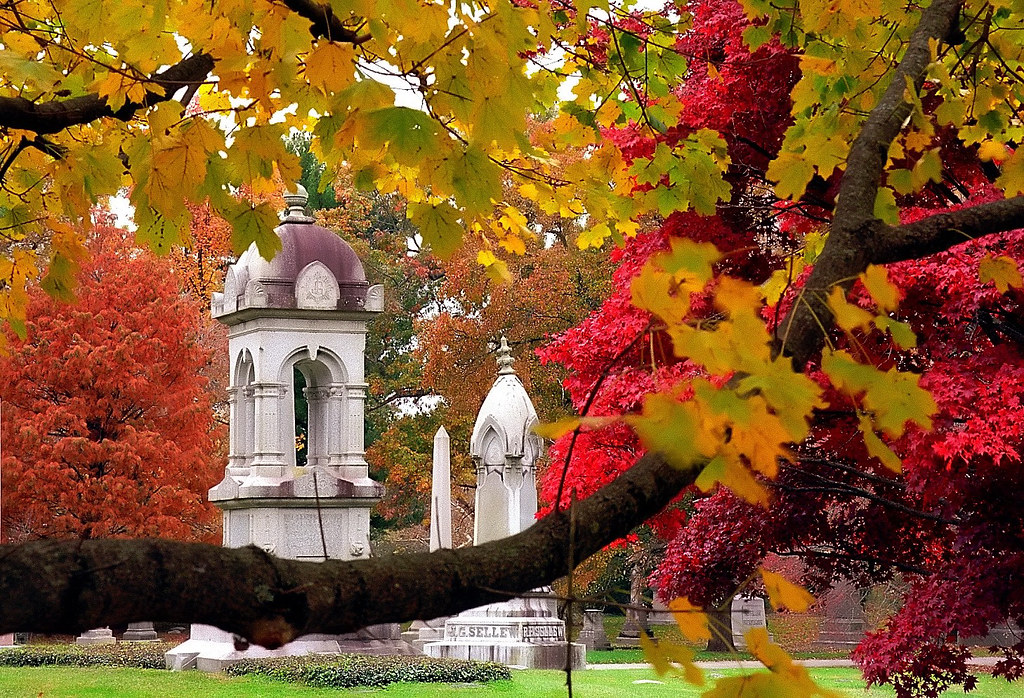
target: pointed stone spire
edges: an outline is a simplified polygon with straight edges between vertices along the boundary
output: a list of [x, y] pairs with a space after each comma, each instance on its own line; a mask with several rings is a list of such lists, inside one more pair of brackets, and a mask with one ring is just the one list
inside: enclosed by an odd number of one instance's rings
[[433, 445], [433, 461], [430, 530], [430, 552], [441, 548], [452, 549], [450, 463], [450, 437], [442, 425], [435, 434]]
[[511, 355], [511, 351], [506, 339], [503, 335], [500, 341], [500, 345], [497, 353], [498, 375], [515, 375], [515, 371], [513, 367], [515, 360]]
[[301, 184], [297, 183], [295, 185], [296, 192], [287, 191], [284, 196], [287, 208], [282, 217], [282, 223], [312, 223], [314, 219], [307, 214], [308, 192]]

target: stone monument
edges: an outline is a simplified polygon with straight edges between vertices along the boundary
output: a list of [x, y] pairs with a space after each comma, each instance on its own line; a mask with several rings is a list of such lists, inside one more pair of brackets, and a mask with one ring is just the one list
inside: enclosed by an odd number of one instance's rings
[[[266, 261], [253, 244], [227, 272], [223, 293], [213, 294], [212, 315], [228, 327], [230, 367], [230, 449], [224, 480], [209, 491], [209, 498], [223, 513], [223, 544], [228, 547], [255, 545], [279, 557], [307, 561], [366, 559], [369, 555], [369, 510], [382, 497], [384, 487], [369, 478], [364, 457], [364, 353], [367, 322], [383, 308], [382, 287], [368, 285], [361, 263], [352, 248], [334, 233], [315, 224], [305, 211], [306, 193], [300, 186], [298, 193], [284, 196], [289, 206], [277, 231], [282, 246], [271, 261]], [[245, 657], [294, 655], [312, 652], [363, 651], [382, 653], [412, 652], [412, 648], [398, 640], [398, 626], [380, 626], [347, 636], [306, 636], [273, 651], [254, 646], [239, 652], [230, 634], [210, 626], [193, 625], [190, 640], [167, 653], [168, 667], [216, 670]], [[305, 463], [296, 460], [296, 403], [304, 401], [307, 413]]]
[[584, 644], [588, 651], [595, 650], [610, 650], [611, 646], [608, 640], [604, 625], [604, 611], [600, 608], [596, 609], [586, 609], [583, 613], [583, 626], [577, 639], [580, 643]]
[[158, 635], [152, 622], [137, 622], [130, 623], [121, 638], [121, 642], [153, 642], [159, 639]]
[[731, 620], [733, 645], [738, 649], [744, 649], [746, 645], [745, 633], [754, 628], [767, 628], [766, 617], [766, 608], [764, 599], [757, 597], [738, 596], [731, 601]]
[[[478, 545], [517, 534], [534, 523], [537, 510], [536, 463], [542, 453], [543, 441], [531, 430], [538, 420], [533, 404], [513, 367], [514, 362], [506, 340], [502, 337], [498, 352], [498, 377], [486, 397], [476, 420], [470, 442], [470, 454], [476, 469], [477, 479], [475, 506], [474, 544]], [[532, 668], [559, 669], [565, 668], [567, 656], [565, 622], [558, 617], [555, 600], [539, 595], [492, 604], [467, 611], [445, 621], [443, 641], [425, 644], [427, 656], [482, 660]], [[569, 648], [571, 667], [577, 669], [585, 667], [585, 646], [573, 642]]]
[[[432, 484], [430, 526], [430, 551], [452, 548], [451, 502], [450, 450], [450, 438], [445, 428], [441, 426], [436, 433], [433, 443]], [[402, 633], [402, 637], [422, 652], [426, 643], [442, 640], [446, 617], [414, 621], [407, 632]]]

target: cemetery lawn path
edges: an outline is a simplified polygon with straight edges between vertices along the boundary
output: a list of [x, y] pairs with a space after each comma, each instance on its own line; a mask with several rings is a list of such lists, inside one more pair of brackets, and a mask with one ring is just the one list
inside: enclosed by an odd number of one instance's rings
[[[566, 694], [563, 673], [551, 671], [515, 671], [513, 680], [484, 685], [400, 684], [377, 690], [314, 689], [299, 685], [275, 682], [257, 677], [233, 678], [222, 675], [154, 670], [51, 667], [35, 668], [6, 668], [0, 668], [0, 698], [164, 698], [168, 696], [199, 698], [322, 698], [330, 696], [383, 696], [387, 698], [410, 698], [454, 696], [493, 697], [563, 698]], [[702, 690], [671, 677], [658, 678], [650, 668], [577, 672], [573, 674], [574, 694], [580, 698], [619, 698], [672, 696], [698, 698]], [[851, 698], [878, 698], [894, 695], [891, 690], [874, 688], [866, 692], [856, 669], [850, 668], [811, 669], [812, 676], [825, 688], [844, 689]], [[982, 676], [978, 690], [969, 694], [973, 698], [1024, 698], [1024, 682], [1012, 684]], [[734, 673], [734, 669], [707, 671], [708, 678]], [[949, 691], [945, 696], [965, 695], [959, 691]], [[659, 681], [663, 683], [634, 683], [638, 681]]]

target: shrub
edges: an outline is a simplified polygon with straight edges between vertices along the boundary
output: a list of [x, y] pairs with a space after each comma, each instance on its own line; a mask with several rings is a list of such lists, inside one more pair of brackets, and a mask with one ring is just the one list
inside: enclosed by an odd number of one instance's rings
[[90, 667], [117, 667], [159, 669], [165, 669], [164, 653], [173, 647], [172, 643], [155, 643], [121, 643], [106, 645], [82, 646], [72, 644], [64, 645], [32, 645], [0, 649], [0, 666], [14, 667], [59, 666]]
[[507, 666], [495, 663], [433, 658], [418, 656], [320, 655], [243, 660], [228, 667], [227, 673], [234, 676], [257, 675], [280, 681], [305, 684], [314, 687], [326, 688], [379, 687], [401, 682], [438, 683], [472, 683], [511, 679], [511, 673]]

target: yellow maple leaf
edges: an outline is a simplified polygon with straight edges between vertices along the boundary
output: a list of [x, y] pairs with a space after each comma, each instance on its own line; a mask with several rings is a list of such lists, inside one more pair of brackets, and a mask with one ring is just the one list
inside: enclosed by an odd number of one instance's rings
[[311, 50], [305, 58], [305, 76], [310, 85], [326, 94], [339, 92], [355, 82], [355, 52], [351, 44], [328, 41], [323, 41]]
[[668, 607], [683, 636], [692, 642], [700, 642], [710, 640], [711, 633], [707, 614], [684, 597], [679, 597], [669, 602]]
[[1011, 288], [1020, 288], [1024, 286], [1024, 282], [1016, 261], [1007, 256], [994, 257], [990, 254], [986, 254], [979, 264], [979, 278], [982, 283], [994, 282], [1000, 293], [1005, 293]]
[[846, 332], [851, 332], [855, 329], [869, 330], [875, 315], [847, 301], [845, 297], [845, 293], [841, 287], [835, 285], [829, 295], [827, 301], [835, 319], [837, 325]]
[[806, 612], [808, 608], [815, 600], [811, 594], [801, 587], [790, 582], [780, 575], [761, 567], [760, 573], [772, 604], [775, 609], [784, 607], [792, 611], [800, 613]]

